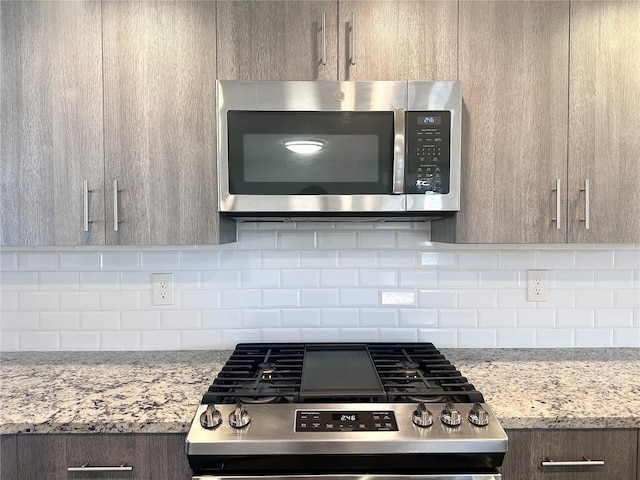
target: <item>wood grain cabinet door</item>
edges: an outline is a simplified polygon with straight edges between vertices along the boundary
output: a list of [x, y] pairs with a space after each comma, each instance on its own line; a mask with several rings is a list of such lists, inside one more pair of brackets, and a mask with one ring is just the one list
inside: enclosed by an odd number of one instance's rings
[[[184, 435], [172, 434], [26, 434], [17, 436], [18, 462], [17, 475], [13, 477], [7, 476], [6, 480], [18, 479], [23, 480], [60, 480], [119, 479], [142, 480], [187, 480], [192, 477], [184, 450]], [[124, 467], [131, 467], [131, 471], [109, 471], [106, 467]], [[96, 472], [82, 471], [82, 465], [103, 469]], [[1, 478], [5, 480], [4, 470]]]
[[101, 4], [95, 1], [58, 2], [26, 1], [1, 1], [0, 6], [1, 59], [0, 92], [0, 245], [104, 245], [103, 142]]
[[[636, 480], [637, 444], [637, 430], [620, 430], [597, 429], [589, 430], [513, 430], [507, 432], [509, 439], [509, 449], [502, 468], [503, 480], [552, 480], [556, 479], [569, 480]], [[603, 465], [543, 466], [541, 462], [550, 460], [560, 462], [584, 461], [586, 459], [605, 461]]]
[[640, 1], [578, 1], [571, 4], [571, 50], [569, 139], [569, 242], [628, 243], [640, 243], [640, 136], [638, 128], [640, 124], [640, 54]]
[[[432, 239], [467, 243], [564, 243], [566, 239], [566, 201], [569, 38], [569, 2], [541, 1], [514, 2], [510, 1], [461, 1], [460, 6], [459, 78], [463, 91], [463, 134], [461, 210], [455, 219], [433, 223]], [[558, 180], [561, 185], [559, 191], [555, 191]], [[450, 231], [455, 231], [455, 238], [451, 238]]]
[[339, 0], [338, 29], [339, 58], [338, 66], [339, 80], [457, 80], [458, 16], [458, 3], [450, 1], [427, 1], [385, 0], [375, 1]]
[[279, 1], [249, 0], [219, 0], [217, 4], [218, 78], [238, 80], [337, 80], [337, 75], [337, 0], [285, 0]]
[[105, 180], [107, 223], [106, 233], [107, 243], [116, 245], [213, 244], [220, 242], [220, 227], [217, 211], [215, 104], [216, 51], [215, 2], [205, 1], [115, 1], [103, 3], [105, 135]]

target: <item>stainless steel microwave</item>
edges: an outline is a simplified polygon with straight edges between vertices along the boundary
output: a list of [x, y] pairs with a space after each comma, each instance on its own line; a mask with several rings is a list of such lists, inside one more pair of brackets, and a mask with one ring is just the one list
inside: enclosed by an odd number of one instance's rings
[[218, 80], [217, 85], [218, 172], [220, 212], [231, 216], [260, 217], [411, 216], [458, 211], [460, 206], [461, 146], [461, 122], [462, 100], [460, 83], [455, 81], [382, 81], [360, 82], [316, 81], [234, 81]]

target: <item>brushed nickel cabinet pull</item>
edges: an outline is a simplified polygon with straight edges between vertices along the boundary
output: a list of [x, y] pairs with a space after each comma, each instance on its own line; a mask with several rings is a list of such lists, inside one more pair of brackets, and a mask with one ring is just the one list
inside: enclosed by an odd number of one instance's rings
[[84, 232], [89, 232], [89, 224], [94, 222], [91, 220], [89, 220], [89, 193], [93, 191], [89, 189], [88, 180], [84, 180], [84, 190], [83, 199], [84, 197], [83, 214]]
[[356, 62], [356, 54], [355, 25], [355, 13], [352, 13], [352, 19], [350, 31], [351, 35], [350, 36], [350, 64], [355, 66]]
[[118, 228], [120, 221], [118, 217], [118, 193], [119, 193], [117, 180], [114, 180], [113, 185], [113, 227], [114, 231], [118, 231]]
[[585, 457], [581, 460], [571, 461], [555, 461], [547, 456], [544, 461], [540, 462], [543, 467], [549, 467], [572, 466], [604, 466], [605, 464], [604, 460], [592, 460]]
[[551, 219], [556, 223], [556, 227], [559, 231], [561, 228], [561, 190], [561, 184], [560, 186], [561, 180], [556, 178], [556, 183], [555, 188], [551, 191], [556, 193], [556, 217]]
[[321, 63], [322, 65], [326, 65], [327, 61], [326, 40], [326, 13], [322, 13], [322, 52]]
[[79, 467], [68, 467], [67, 471], [70, 472], [129, 472], [133, 471], [133, 466], [127, 466], [125, 462], [119, 466], [89, 466], [88, 462]]
[[585, 229], [590, 230], [590, 183], [589, 179], [585, 179], [584, 188], [580, 189], [581, 192], [584, 192], [585, 198], [585, 218], [581, 219], [580, 221], [585, 223]]

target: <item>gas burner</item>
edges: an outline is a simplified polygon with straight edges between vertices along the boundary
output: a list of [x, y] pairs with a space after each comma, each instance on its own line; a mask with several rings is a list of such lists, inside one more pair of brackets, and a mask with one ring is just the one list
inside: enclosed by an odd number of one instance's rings
[[419, 402], [426, 403], [438, 403], [445, 402], [445, 397], [441, 395], [439, 396], [420, 396], [408, 395], [405, 397], [409, 401], [414, 402], [421, 403]]
[[275, 403], [278, 397], [276, 396], [269, 396], [267, 397], [237, 397], [237, 401], [241, 403], [250, 404], [262, 404]]

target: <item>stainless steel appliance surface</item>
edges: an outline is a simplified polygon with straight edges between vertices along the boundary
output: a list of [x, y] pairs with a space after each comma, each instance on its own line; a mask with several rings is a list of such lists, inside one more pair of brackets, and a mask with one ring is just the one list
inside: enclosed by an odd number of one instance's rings
[[219, 210], [225, 215], [240, 218], [270, 217], [275, 219], [305, 217], [358, 218], [383, 215], [403, 219], [458, 212], [460, 205], [462, 92], [460, 81], [373, 81], [363, 82], [315, 81], [251, 81], [217, 80], [217, 97]]
[[501, 478], [498, 469], [507, 450], [507, 436], [480, 392], [430, 343], [276, 343], [272, 344], [238, 344], [198, 406], [186, 440], [186, 451], [194, 479], [306, 479], [310, 477], [373, 478], [403, 480], [496, 480]]

